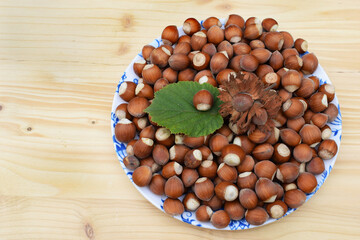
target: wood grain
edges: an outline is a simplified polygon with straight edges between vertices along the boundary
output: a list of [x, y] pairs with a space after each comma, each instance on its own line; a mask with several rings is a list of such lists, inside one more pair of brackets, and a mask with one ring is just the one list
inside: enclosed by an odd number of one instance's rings
[[[359, 159], [360, 129], [360, 2], [355, 0], [333, 1], [215, 1], [208, 0], [186, 1], [159, 0], [155, 1], [89, 1], [1, 0], [0, 5], [0, 239], [218, 239], [360, 239], [360, 192], [360, 164]], [[143, 198], [130, 183], [118, 163], [112, 144], [110, 129], [110, 114], [112, 99], [117, 83], [129, 62], [140, 50], [143, 45], [152, 41], [166, 25], [173, 24], [180, 25], [189, 16], [202, 20], [211, 15], [223, 17], [231, 13], [237, 13], [244, 16], [275, 17], [280, 24], [280, 29], [289, 31], [296, 37], [302, 37], [308, 40], [311, 51], [315, 52], [336, 88], [340, 102], [343, 119], [343, 135], [339, 157], [334, 168], [325, 184], [313, 198], [296, 212], [278, 222], [256, 229], [236, 232], [212, 231], [191, 226], [166, 216]]]

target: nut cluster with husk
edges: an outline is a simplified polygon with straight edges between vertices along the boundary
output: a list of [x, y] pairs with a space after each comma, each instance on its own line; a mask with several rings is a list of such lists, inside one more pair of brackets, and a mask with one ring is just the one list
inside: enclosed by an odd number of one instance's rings
[[[124, 166], [133, 171], [132, 180], [140, 187], [148, 187], [155, 194], [167, 197], [163, 206], [165, 212], [172, 215], [181, 214], [185, 211], [194, 211], [198, 221], [204, 222], [209, 221], [217, 228], [226, 228], [231, 220], [240, 220], [244, 218], [250, 225], [263, 225], [270, 218], [281, 218], [289, 208], [299, 208], [306, 200], [306, 195], [316, 190], [318, 184], [315, 176], [324, 172], [324, 162], [334, 157], [338, 151], [336, 142], [330, 139], [332, 132], [327, 123], [334, 121], [338, 114], [338, 108], [331, 102], [334, 98], [334, 87], [330, 84], [320, 85], [319, 79], [312, 75], [319, 64], [315, 54], [307, 52], [309, 44], [303, 39], [299, 38], [294, 41], [292, 35], [285, 31], [277, 31], [278, 23], [273, 18], [267, 18], [261, 21], [254, 16], [245, 21], [241, 16], [233, 14], [229, 16], [224, 25], [215, 17], [210, 17], [201, 24], [194, 18], [186, 19], [183, 26], [185, 35], [180, 36], [176, 26], [167, 26], [162, 33], [162, 45], [156, 48], [150, 45], [143, 46], [142, 59], [135, 62], [133, 66], [134, 71], [140, 78], [139, 83], [123, 82], [119, 89], [119, 96], [128, 103], [119, 104], [115, 112], [119, 120], [115, 127], [115, 136], [118, 141], [127, 143], [127, 155], [123, 160]], [[193, 137], [180, 134], [174, 134], [168, 129], [153, 122], [145, 110], [151, 103], [155, 93], [170, 84], [175, 84], [180, 81], [194, 81], [200, 84], [210, 84], [219, 89], [222, 103], [219, 113], [224, 118], [224, 126], [207, 136]], [[205, 90], [196, 94], [191, 100], [198, 111], [206, 111], [212, 106], [213, 96]]]

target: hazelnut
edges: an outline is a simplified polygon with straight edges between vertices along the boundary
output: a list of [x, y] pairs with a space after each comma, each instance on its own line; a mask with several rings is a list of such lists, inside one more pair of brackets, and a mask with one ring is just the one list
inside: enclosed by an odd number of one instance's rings
[[219, 19], [215, 17], [210, 17], [206, 19], [203, 23], [203, 27], [207, 30], [211, 28], [211, 27], [215, 25], [221, 27], [222, 25]]
[[155, 133], [155, 138], [157, 143], [160, 144], [161, 144], [167, 147], [171, 147], [174, 143], [175, 139], [175, 136], [166, 128], [158, 128]]
[[238, 173], [249, 172], [251, 172], [253, 170], [255, 163], [254, 159], [250, 155], [246, 155], [243, 161], [241, 161], [240, 165], [237, 166], [237, 169]]
[[242, 42], [234, 44], [233, 45], [233, 50], [235, 55], [240, 55], [249, 54], [251, 52], [251, 48], [248, 44], [244, 43], [240, 43]]
[[327, 115], [323, 113], [318, 113], [314, 114], [311, 118], [310, 123], [315, 125], [319, 128], [321, 128], [325, 126], [328, 121], [328, 115]]
[[263, 48], [261, 49], [265, 48], [265, 44], [260, 40], [257, 39], [253, 40], [249, 43], [249, 44], [251, 48], [251, 49], [255, 50], [253, 49]]
[[318, 77], [314, 76], [312, 76], [308, 77], [312, 80], [313, 80], [315, 88], [315, 91], [318, 90], [320, 83], [320, 81]]
[[206, 201], [203, 201], [203, 204], [208, 206], [214, 211], [219, 210], [223, 205], [223, 201], [220, 199], [215, 195], [213, 195], [213, 196], [210, 200]]
[[146, 61], [150, 61], [150, 57], [151, 53], [155, 48], [154, 46], [149, 45], [145, 45], [142, 49], [142, 55], [143, 57]]
[[185, 155], [184, 161], [184, 165], [189, 168], [196, 168], [200, 166], [202, 159], [202, 155], [201, 151], [197, 149], [195, 149], [188, 151]]
[[285, 116], [288, 118], [292, 119], [300, 117], [304, 114], [304, 107], [303, 103], [299, 100], [294, 98], [292, 98], [283, 103], [282, 108], [282, 110]]
[[186, 194], [183, 200], [183, 205], [184, 205], [186, 210], [189, 211], [194, 211], [199, 208], [200, 204], [200, 200], [198, 199], [194, 193], [191, 192]]
[[276, 71], [283, 67], [284, 58], [283, 58], [282, 54], [278, 51], [277, 50], [275, 51], [271, 54], [271, 56], [269, 60], [269, 65]]
[[280, 77], [277, 73], [271, 72], [269, 72], [261, 78], [262, 82], [267, 85], [271, 86], [271, 88], [276, 89], [279, 87], [281, 78]]
[[337, 117], [339, 113], [339, 111], [335, 104], [331, 103], [327, 106], [329, 107], [322, 113], [326, 113], [324, 114], [328, 115], [328, 121], [329, 123], [334, 121]]
[[217, 133], [221, 134], [225, 136], [229, 142], [231, 142], [233, 138], [234, 135], [230, 128], [227, 125], [223, 125], [221, 128], [216, 131], [216, 133]]
[[276, 20], [272, 18], [267, 18], [262, 21], [262, 26], [265, 31], [269, 32], [273, 32], [277, 30], [278, 26], [278, 24]]
[[303, 65], [303, 60], [297, 55], [291, 55], [285, 59], [284, 64], [285, 68], [286, 68], [299, 71]]
[[177, 27], [173, 25], [170, 25], [165, 28], [162, 33], [161, 38], [164, 44], [171, 45], [175, 44], [178, 41], [179, 35]]
[[276, 178], [280, 181], [284, 183], [290, 183], [294, 181], [295, 181], [299, 174], [299, 168], [296, 164], [288, 162], [287, 162], [278, 166], [277, 172], [276, 174]]
[[225, 163], [221, 163], [217, 169], [217, 171], [216, 172], [218, 177], [224, 181], [229, 182], [236, 182], [237, 178], [237, 171], [235, 167], [230, 166]]
[[157, 80], [154, 85], [154, 92], [156, 92], [160, 90], [169, 84], [169, 81], [168, 80], [164, 78], [161, 78]]
[[287, 120], [287, 127], [290, 129], [294, 130], [295, 132], [299, 132], [301, 128], [305, 125], [305, 121], [303, 117], [298, 117], [300, 118], [292, 119]]
[[287, 122], [287, 119], [283, 112], [280, 110], [272, 121], [274, 122], [275, 126], [276, 127], [280, 128], [281, 127]]
[[207, 53], [203, 52], [200, 52], [195, 54], [192, 62], [192, 67], [193, 65], [194, 69], [198, 71], [206, 69], [208, 66], [210, 61], [210, 57]]
[[291, 208], [297, 208], [301, 206], [306, 200], [306, 196], [304, 192], [298, 189], [294, 189], [292, 190], [286, 191], [284, 197], [284, 202]]
[[183, 144], [184, 144], [189, 147], [192, 148], [197, 148], [203, 145], [205, 140], [203, 136], [199, 137], [193, 137], [185, 136], [183, 140]]
[[135, 91], [135, 95], [138, 97], [143, 97], [150, 100], [151, 99], [153, 99], [154, 95], [154, 93], [153, 88], [149, 85], [145, 83], [139, 83], [136, 87]]
[[266, 208], [267, 211], [270, 216], [271, 217], [275, 219], [282, 218], [280, 217], [284, 216], [288, 209], [287, 205], [282, 201], [280, 200], [276, 200], [276, 201], [267, 205]]
[[[214, 161], [210, 160], [204, 160], [206, 161], [202, 161], [202, 162], [198, 169], [199, 174], [201, 177], [214, 178], [217, 176], [217, 171], [218, 167], [216, 163]], [[235, 175], [236, 177], [236, 172]]]
[[240, 60], [240, 67], [244, 70], [250, 72], [252, 72], [256, 70], [259, 64], [257, 58], [250, 54], [246, 54], [245, 56], [244, 54]]
[[181, 180], [178, 176], [172, 176], [167, 180], [165, 184], [164, 191], [165, 195], [171, 198], [177, 198], [181, 196], [184, 192], [184, 186]]
[[299, 55], [298, 51], [294, 48], [290, 48], [282, 50], [281, 54], [282, 54], [284, 59], [285, 59], [290, 56], [294, 55], [298, 55], [299, 57]]
[[261, 25], [257, 23], [253, 24], [249, 24], [245, 26], [244, 35], [245, 38], [249, 40], [252, 40], [257, 38], [262, 34], [263, 30]]
[[[255, 72], [255, 73], [258, 77], [260, 79], [265, 83], [263, 84], [268, 84], [265, 80], [264, 82], [264, 78], [267, 74], [271, 73], [275, 73], [274, 72], [273, 68], [270, 65], [266, 64], [263, 64], [259, 65], [256, 71]], [[274, 90], [274, 87], [272, 86], [268, 86], [268, 88], [273, 88]], [[279, 82], [280, 84], [280, 79], [281, 79], [279, 75]]]
[[133, 119], [133, 123], [134, 123], [137, 130], [137, 131], [141, 131], [142, 130], [147, 126], [148, 126], [149, 122], [147, 117], [143, 117], [139, 118], [135, 117]]
[[239, 191], [235, 184], [228, 182], [223, 181], [225, 182], [221, 182], [215, 186], [215, 193], [218, 198], [222, 200], [228, 201], [232, 201], [235, 200], [238, 196]]
[[134, 123], [129, 120], [125, 118], [122, 118], [115, 126], [115, 130], [114, 128], [116, 140], [117, 139], [120, 142], [129, 142], [134, 139], [134, 138], [136, 134], [136, 128]]
[[296, 40], [294, 44], [295, 49], [300, 53], [301, 53], [301, 54], [306, 52], [308, 49], [308, 42], [305, 40], [301, 38], [300, 38], [296, 39]]
[[295, 92], [296, 95], [300, 97], [307, 98], [309, 97], [314, 93], [315, 89], [315, 85], [313, 81], [309, 78], [306, 78], [302, 79], [301, 85], [299, 89]]
[[238, 200], [236, 200], [229, 202], [225, 202], [224, 207], [224, 209], [228, 214], [230, 218], [230, 219], [235, 220], [240, 220], [244, 217], [245, 211], [245, 210]]
[[240, 16], [236, 14], [230, 14], [227, 19], [225, 24], [225, 28], [226, 27], [232, 24], [236, 25], [241, 28], [244, 28], [245, 24], [244, 19]]
[[149, 189], [155, 194], [159, 195], [163, 195], [164, 193], [164, 189], [166, 180], [159, 174], [154, 174], [149, 185]]
[[282, 34], [278, 32], [268, 32], [264, 37], [264, 43], [267, 49], [271, 50], [272, 51], [281, 50], [284, 42], [284, 39]]
[[291, 93], [296, 91], [296, 90], [300, 88], [301, 84], [301, 75], [295, 70], [289, 70], [283, 74], [281, 81], [281, 85], [285, 88], [284, 89]]
[[219, 27], [221, 26], [213, 25], [208, 30], [206, 34], [207, 36], [208, 42], [212, 43], [216, 45], [217, 45], [224, 40], [224, 30]]
[[139, 165], [140, 167], [140, 161], [134, 156], [126, 156], [123, 160], [123, 162], [126, 168], [130, 170], [135, 170]]
[[160, 78], [161, 78], [162, 74], [160, 68], [156, 65], [152, 64], [149, 64], [145, 65], [142, 71], [142, 75], [144, 82], [151, 85], [155, 84], [156, 81]]
[[277, 143], [274, 147], [274, 154], [273, 158], [276, 163], [282, 163], [286, 162], [290, 159], [291, 153], [291, 152], [288, 146], [283, 143]]
[[[278, 94], [281, 99], [282, 103], [286, 102], [288, 99], [292, 98], [293, 93], [289, 92], [286, 90], [282, 88], [282, 90], [281, 88], [278, 92]], [[277, 73], [280, 77], [279, 71]]]
[[199, 177], [198, 173], [196, 169], [184, 168], [181, 175], [181, 178], [185, 187], [189, 187], [193, 185]]
[[209, 147], [215, 155], [220, 156], [221, 154], [222, 149], [227, 145], [229, 144], [228, 140], [224, 135], [220, 134], [217, 133], [210, 138], [209, 143]]
[[176, 45], [174, 49], [173, 54], [183, 54], [188, 55], [191, 51], [191, 47], [190, 43], [185, 42], [181, 42]]
[[161, 166], [156, 163], [155, 162], [151, 156], [147, 157], [143, 159], [141, 159], [140, 164], [140, 166], [144, 166], [142, 165], [149, 166], [151, 169], [153, 174], [154, 173], [155, 173], [161, 170]]
[[255, 207], [257, 208], [251, 209], [246, 211], [245, 216], [246, 221], [250, 224], [253, 225], [261, 225], [265, 223], [268, 219], [269, 217], [267, 213], [264, 208], [260, 207]]
[[217, 228], [224, 228], [228, 226], [230, 222], [230, 218], [227, 212], [223, 210], [219, 210], [219, 211], [214, 212], [211, 217], [211, 220], [210, 220], [213, 226]]
[[220, 52], [218, 52], [214, 54], [210, 61], [210, 68], [213, 74], [218, 74], [218, 73], [226, 68], [228, 64], [229, 60], [229, 59], [226, 52], [224, 51]]
[[337, 145], [335, 141], [331, 139], [328, 139], [321, 142], [318, 149], [318, 153], [319, 157], [320, 157], [324, 160], [328, 160], [334, 157], [336, 154], [338, 150], [338, 149]]
[[277, 128], [275, 127], [271, 129], [271, 134], [269, 138], [268, 138], [266, 142], [271, 144], [272, 145], [276, 144], [278, 142], [280, 134], [280, 130]]
[[176, 175], [178, 176], [182, 173], [183, 169], [183, 168], [179, 163], [175, 162], [170, 162], [163, 166], [162, 172], [162, 176], [167, 179], [171, 177]]
[[[165, 69], [162, 74], [164, 79], [166, 79], [169, 83], [173, 83], [177, 82], [178, 74], [178, 72], [174, 70], [170, 67], [169, 67]], [[155, 83], [156, 84], [157, 80]]]
[[234, 138], [233, 144], [235, 144], [239, 146], [244, 150], [246, 154], [250, 154], [254, 148], [255, 146], [255, 145], [248, 137], [244, 135], [241, 135]]
[[167, 66], [169, 57], [171, 56], [171, 52], [165, 47], [163, 46], [159, 46], [161, 47], [156, 48], [151, 52], [150, 57], [150, 62], [160, 67], [161, 68], [165, 68], [163, 67]]
[[217, 50], [216, 46], [212, 43], [207, 43], [202, 47], [201, 52], [206, 53], [211, 57], [217, 52]]
[[168, 61], [169, 65], [172, 69], [176, 71], [180, 71], [185, 69], [189, 66], [190, 62], [190, 61], [187, 55], [183, 54], [174, 54], [170, 56]]
[[255, 187], [255, 191], [260, 200], [261, 200], [266, 203], [274, 202], [277, 196], [277, 188], [273, 182], [267, 178], [259, 178], [256, 183]]
[[[167, 148], [165, 146], [160, 144], [156, 144], [154, 147], [152, 154], [152, 156], [155, 162], [160, 165], [165, 165], [169, 160], [169, 152]], [[167, 178], [169, 177], [167, 177], [163, 174], [164, 177]], [[181, 170], [179, 169], [178, 169], [179, 171]], [[179, 175], [178, 173], [177, 175]]]
[[245, 188], [255, 189], [255, 185], [257, 180], [257, 176], [252, 172], [243, 172], [238, 175], [237, 184], [240, 189]]
[[261, 24], [261, 20], [259, 18], [255, 17], [250, 17], [246, 20], [245, 25], [245, 27], [250, 25], [253, 24]]
[[144, 67], [146, 64], [146, 63], [145, 59], [141, 58], [141, 59], [135, 61], [133, 65], [133, 67], [134, 73], [140, 77], [142, 76], [142, 71]]
[[206, 111], [210, 110], [213, 104], [213, 97], [211, 93], [207, 90], [204, 89], [199, 91], [194, 95], [193, 100], [193, 104], [195, 108], [199, 111]]
[[212, 182], [212, 181], [205, 177], [202, 177], [197, 180], [194, 185], [194, 191], [197, 197], [202, 200], [205, 201], [207, 201], [211, 199], [214, 194], [214, 185]]
[[303, 65], [301, 69], [302, 72], [307, 75], [310, 74], [314, 73], [318, 66], [318, 60], [314, 53], [310, 53], [308, 54], [307, 54], [302, 57], [303, 63]]
[[289, 32], [283, 31], [279, 32], [281, 33], [284, 39], [283, 49], [292, 48], [294, 45], [294, 40], [292, 36]]
[[231, 25], [226, 26], [224, 33], [225, 33], [225, 39], [232, 43], [239, 43], [242, 38], [242, 31], [240, 27], [234, 24], [229, 24]]
[[233, 49], [233, 45], [232, 47], [231, 43], [226, 40], [222, 41], [217, 47], [217, 52], [221, 52], [225, 51], [226, 52], [229, 59], [231, 59], [232, 58], [234, 54]]
[[274, 177], [276, 173], [277, 168], [275, 164], [272, 162], [268, 160], [264, 160], [256, 163], [254, 167], [254, 173], [260, 178], [267, 178], [271, 180], [273, 180]]
[[134, 153], [135, 156], [141, 159], [145, 158], [151, 155], [153, 148], [154, 143], [152, 139], [148, 138], [140, 138], [140, 139], [136, 141], [133, 147]]
[[334, 98], [335, 96], [335, 89], [333, 85], [332, 84], [328, 84], [326, 83], [322, 85], [319, 88], [319, 92], [324, 92], [322, 93], [326, 94], [328, 102], [330, 103]]
[[205, 76], [209, 78], [214, 78], [214, 77], [210, 70], [203, 70], [199, 72], [195, 75], [194, 80], [194, 81], [199, 82], [200, 82], [200, 79]]
[[164, 201], [163, 208], [164, 210], [167, 214], [174, 215], [182, 214], [184, 211], [184, 207], [182, 203], [179, 199], [174, 199], [168, 198]]
[[213, 77], [204, 76], [200, 78], [197, 82], [199, 82], [201, 84], [207, 83], [215, 87], [218, 87], [218, 85], [216, 81]]
[[321, 134], [322, 140], [325, 140], [330, 138], [332, 134], [332, 132], [331, 128], [327, 125], [326, 125], [319, 130], [321, 130]]
[[239, 196], [239, 200], [242, 206], [247, 209], [252, 209], [256, 207], [257, 207], [258, 202], [258, 198], [255, 192], [251, 189], [247, 188], [244, 188], [240, 190]]
[[242, 70], [240, 66], [240, 61], [243, 56], [244, 55], [238, 55], [234, 57], [230, 60], [229, 67], [229, 68], [235, 72], [238, 72]]
[[119, 88], [119, 96], [125, 101], [129, 101], [135, 97], [135, 92], [136, 84], [132, 82], [124, 81], [126, 82], [121, 83], [120, 87]]
[[184, 145], [179, 144], [172, 146], [169, 150], [169, 156], [170, 160], [175, 161], [182, 164], [184, 160], [185, 156], [188, 151], [190, 151], [190, 148], [189, 148]]
[[258, 160], [262, 160], [269, 159], [272, 157], [274, 150], [273, 146], [271, 144], [267, 143], [263, 143], [263, 144], [258, 145], [253, 149], [252, 153], [253, 157], [254, 157]]
[[297, 189], [297, 185], [294, 183], [289, 183], [285, 184], [282, 184], [283, 190], [286, 192], [292, 190]]
[[180, 43], [185, 42], [190, 44], [191, 40], [191, 37], [187, 35], [183, 35], [178, 39], [178, 43]]
[[321, 133], [320, 129], [316, 126], [311, 124], [305, 124], [299, 132], [300, 135], [302, 139], [303, 143], [310, 145], [310, 147], [316, 147], [319, 143], [321, 140]]
[[246, 154], [240, 146], [234, 144], [230, 144], [228, 145], [227, 145], [222, 148], [221, 155], [225, 163], [231, 166], [238, 166], [245, 157]]
[[201, 222], [208, 222], [210, 219], [213, 213], [212, 209], [208, 206], [204, 205], [201, 205], [196, 211], [195, 216], [196, 214], [196, 219]]
[[178, 79], [179, 83], [181, 81], [193, 81], [196, 74], [196, 70], [195, 70], [191, 68], [186, 68], [186, 69], [179, 71], [178, 75]]
[[199, 31], [195, 33], [191, 36], [191, 40], [190, 43], [193, 50], [196, 51], [201, 50], [203, 46], [207, 43], [207, 37], [205, 33], [201, 31]]
[[318, 157], [314, 157], [313, 159], [306, 164], [306, 171], [315, 175], [321, 174], [325, 169], [324, 161], [320, 158]]
[[255, 143], [259, 143], [257, 144], [263, 143], [270, 137], [271, 133], [267, 132], [263, 132], [257, 128], [255, 130], [250, 133], [251, 132], [248, 132], [248, 136], [249, 140], [250, 140]]
[[136, 168], [133, 173], [132, 176], [133, 181], [137, 186], [142, 187], [149, 185], [150, 182], [152, 178], [152, 172], [149, 166], [141, 166], [137, 168]]
[[[250, 54], [255, 57], [258, 62], [258, 64], [263, 64], [267, 62], [270, 58], [271, 56], [271, 52], [269, 50], [262, 48], [258, 48], [251, 51]], [[246, 70], [245, 68], [242, 69]]]
[[132, 117], [129, 113], [127, 109], [128, 104], [127, 103], [123, 103], [119, 105], [118, 106], [115, 111], [115, 113], [116, 117], [120, 120], [124, 118], [126, 118], [130, 120], [132, 119]]
[[305, 193], [309, 193], [314, 192], [317, 186], [317, 180], [313, 174], [306, 172], [300, 174], [297, 180], [297, 187]]
[[197, 32], [201, 30], [201, 26], [199, 22], [194, 18], [189, 18], [185, 20], [183, 24], [183, 30], [186, 34], [190, 36]]

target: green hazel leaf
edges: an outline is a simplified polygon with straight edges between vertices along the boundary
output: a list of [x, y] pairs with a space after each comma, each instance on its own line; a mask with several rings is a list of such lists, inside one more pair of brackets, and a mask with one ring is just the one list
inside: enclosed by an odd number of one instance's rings
[[[219, 94], [219, 89], [207, 83], [201, 84], [190, 81], [177, 82], [179, 83], [170, 84], [155, 93], [155, 96], [151, 104], [145, 111], [151, 116], [151, 120], [159, 125], [167, 128], [174, 134], [182, 133], [194, 137], [204, 136], [212, 133], [223, 126], [223, 119], [219, 112], [220, 106], [223, 102], [217, 97]], [[214, 101], [212, 108], [210, 110], [203, 112], [196, 109], [193, 104], [193, 97], [198, 91], [204, 89], [206, 89], [213, 95]]]

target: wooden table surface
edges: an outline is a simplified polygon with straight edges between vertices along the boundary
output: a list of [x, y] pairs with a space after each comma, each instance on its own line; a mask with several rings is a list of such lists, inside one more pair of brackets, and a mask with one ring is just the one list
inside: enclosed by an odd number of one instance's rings
[[[72, 0], [53, 1], [41, 0], [1, 0], [0, 5], [0, 239], [164, 239], [311, 239], [360, 239], [360, 31], [360, 0], [315, 1], [213, 1], [209, 0], [183, 1], [160, 0], [156, 1]], [[169, 217], [150, 204], [133, 186], [125, 175], [115, 155], [110, 132], [110, 115], [112, 99], [117, 83], [126, 67], [143, 46], [161, 34], [162, 29], [169, 24], [181, 25], [185, 19], [192, 16], [200, 20], [212, 15], [225, 18], [229, 13], [237, 13], [243, 16], [273, 17], [278, 20], [281, 29], [308, 40], [310, 51], [315, 52], [336, 88], [340, 102], [343, 120], [343, 135], [339, 157], [327, 181], [314, 197], [297, 211], [275, 223], [252, 230], [240, 231], [215, 231], [194, 227]]]

